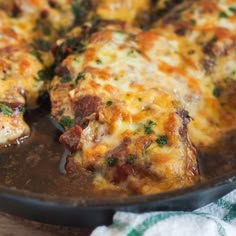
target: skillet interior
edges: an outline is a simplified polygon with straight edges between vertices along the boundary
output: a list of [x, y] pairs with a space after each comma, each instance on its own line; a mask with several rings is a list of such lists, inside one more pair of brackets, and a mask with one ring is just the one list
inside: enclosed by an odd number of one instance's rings
[[162, 210], [191, 210], [204, 205], [212, 201], [225, 194], [234, 188], [236, 184], [236, 154], [234, 148], [236, 144], [236, 132], [232, 132], [226, 135], [213, 146], [206, 148], [202, 147], [199, 153], [199, 166], [202, 178], [202, 183], [196, 185], [188, 188], [170, 192], [146, 196], [125, 196], [123, 192], [95, 191], [92, 187], [92, 177], [89, 172], [83, 171], [78, 175], [74, 176], [65, 176], [63, 167], [65, 162], [63, 156], [64, 150], [57, 140], [60, 131], [53, 123], [49, 115], [50, 105], [47, 94], [41, 101], [41, 106], [37, 109], [26, 113], [26, 119], [31, 125], [32, 131], [32, 136], [21, 145], [8, 147], [1, 150], [0, 155], [0, 210], [32, 219], [50, 223], [74, 226], [93, 226], [110, 223], [112, 214], [117, 210], [141, 211], [161, 209]]

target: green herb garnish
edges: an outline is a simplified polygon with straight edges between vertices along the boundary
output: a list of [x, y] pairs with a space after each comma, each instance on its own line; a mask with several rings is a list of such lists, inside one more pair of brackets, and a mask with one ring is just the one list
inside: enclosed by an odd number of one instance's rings
[[75, 0], [75, 2], [74, 0], [71, 6], [72, 10], [72, 14], [73, 13], [75, 18], [74, 23], [76, 25], [78, 24], [79, 25], [83, 23], [86, 18], [88, 14], [88, 5], [90, 5], [86, 2], [88, 1]]
[[149, 127], [150, 126], [155, 126], [156, 124], [154, 121], [150, 120], [148, 122]]
[[148, 123], [144, 125], [144, 130], [145, 134], [149, 134], [147, 135], [154, 133], [154, 130], [153, 132], [152, 127], [156, 125], [156, 123], [154, 121], [150, 120], [147, 122]]
[[196, 24], [196, 20], [192, 19], [191, 18], [190, 22], [194, 27]]
[[105, 163], [110, 166], [114, 166], [117, 162], [118, 161], [117, 158], [113, 157], [108, 157], [105, 159]]
[[11, 108], [5, 104], [1, 103], [0, 104], [0, 108], [3, 113], [4, 114], [8, 116], [12, 116], [13, 115], [13, 111], [12, 108]]
[[236, 15], [236, 7], [229, 7], [229, 9], [232, 13]]
[[38, 71], [38, 78], [34, 78], [39, 81], [50, 80], [53, 78], [54, 74], [54, 68], [52, 67], [46, 67], [45, 69]]
[[48, 25], [44, 25], [43, 30], [43, 34], [47, 36], [51, 35], [51, 26]]
[[128, 56], [133, 58], [137, 56], [138, 51], [136, 49], [132, 49], [128, 51], [130, 52], [127, 53], [127, 57]]
[[220, 17], [218, 18], [228, 18], [228, 15], [224, 12], [220, 12], [218, 16]]
[[25, 110], [25, 108], [23, 107], [19, 107], [18, 109], [20, 113], [24, 114]]
[[128, 154], [126, 157], [127, 162], [131, 163], [135, 162], [133, 161], [138, 157], [136, 155], [132, 154]]
[[34, 47], [39, 50], [44, 51], [46, 52], [50, 50], [51, 46], [51, 43], [48, 41], [42, 39], [38, 39], [34, 41]]
[[43, 62], [42, 57], [41, 59], [41, 54], [36, 50], [32, 50], [30, 53], [37, 58], [39, 62]]
[[102, 64], [102, 61], [99, 59], [97, 59], [96, 62], [98, 64]]
[[57, 115], [61, 116], [61, 114], [62, 116], [65, 111], [65, 108], [63, 108], [57, 112]]
[[106, 104], [108, 106], [110, 106], [114, 103], [111, 101], [107, 101]]
[[156, 143], [161, 147], [162, 147], [168, 144], [168, 139], [167, 135], [162, 135], [160, 136], [156, 139]]
[[62, 83], [67, 83], [71, 81], [72, 81], [72, 79], [69, 73], [64, 73], [60, 81]]
[[149, 134], [147, 135], [154, 133], [154, 132], [151, 127], [147, 126], [144, 125], [144, 128], [145, 132], [144, 130], [145, 134]]
[[85, 79], [85, 74], [82, 72], [80, 72], [76, 78], [75, 81], [76, 84], [78, 84], [79, 80], [84, 79]]
[[217, 98], [219, 98], [220, 97], [222, 92], [222, 88], [219, 86], [215, 86], [213, 90], [213, 95]]
[[74, 120], [69, 116], [63, 116], [59, 122], [64, 128], [71, 128], [74, 124]]

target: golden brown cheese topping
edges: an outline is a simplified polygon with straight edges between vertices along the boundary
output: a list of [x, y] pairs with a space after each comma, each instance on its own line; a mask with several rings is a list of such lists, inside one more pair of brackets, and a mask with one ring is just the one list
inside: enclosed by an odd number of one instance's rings
[[[176, 8], [172, 13], [168, 15], [156, 25], [157, 31], [163, 34], [174, 31], [176, 40], [179, 44], [179, 48], [178, 52], [185, 66], [184, 72], [194, 77], [201, 90], [201, 95], [197, 98], [197, 107], [190, 104], [188, 111], [193, 120], [190, 124], [190, 133], [192, 141], [197, 145], [201, 145], [206, 146], [215, 142], [222, 134], [235, 127], [236, 108], [235, 103], [235, 96], [231, 96], [235, 91], [236, 85], [235, 78], [235, 59], [236, 27], [235, 14], [236, 4], [232, 1], [220, 1], [190, 1], [183, 4]], [[177, 69], [173, 73], [180, 75]]]
[[72, 152], [66, 167], [68, 172], [78, 172], [80, 167], [92, 171], [95, 176], [94, 181], [96, 188], [109, 189], [120, 188], [134, 193], [150, 194], [191, 185], [199, 181], [196, 147], [208, 146], [217, 141], [220, 136], [236, 128], [236, 102], [235, 97], [236, 81], [236, 2], [227, 0], [195, 1], [186, 1], [175, 8], [162, 19], [153, 24], [150, 30], [143, 30], [123, 22], [144, 26], [151, 20], [152, 6], [155, 5], [159, 9], [157, 18], [161, 16], [161, 11], [181, 1], [117, 0], [90, 1], [68, 0], [14, 0], [0, 3], [0, 145], [6, 145], [30, 134], [30, 129], [24, 121], [23, 116], [25, 106], [34, 107], [38, 98], [43, 91], [50, 89], [52, 108], [52, 114], [65, 130], [59, 141]]
[[[26, 123], [24, 122], [23, 117], [25, 106], [31, 108], [35, 107], [38, 97], [46, 88], [44, 80], [48, 79], [49, 70], [52, 63], [52, 55], [50, 51], [51, 43], [57, 38], [59, 33], [67, 28], [72, 26], [74, 19], [74, 15], [71, 9], [70, 2], [65, 0], [56, 1], [53, 5], [50, 1], [20, 0], [18, 1], [0, 1], [0, 93], [0, 114], [1, 118], [0, 129], [0, 146], [6, 145], [16, 141], [21, 138], [29, 136], [30, 130]], [[66, 20], [61, 21], [61, 15], [66, 16]]]
[[[93, 3], [97, 8], [97, 12], [89, 11], [91, 3], [85, 1], [69, 0], [58, 0], [54, 1], [42, 0], [12, 0], [8, 1], [0, 1], [0, 51], [1, 55], [0, 68], [0, 90], [1, 94], [0, 99], [0, 103], [10, 107], [22, 106], [35, 107], [37, 99], [42, 91], [48, 87], [48, 83], [42, 82], [53, 74], [53, 59], [50, 51], [52, 44], [59, 36], [64, 34], [71, 30], [70, 35], [80, 32], [80, 27], [85, 21], [90, 19], [98, 14], [99, 17], [106, 18], [103, 10], [109, 8], [115, 8], [109, 19], [121, 19], [133, 22], [140, 11], [146, 11], [149, 7], [149, 1], [110, 2], [102, 1], [104, 2], [94, 1]], [[6, 127], [13, 127], [7, 121], [12, 119], [8, 115], [2, 126], [0, 136], [5, 137], [0, 140], [0, 145], [9, 143], [20, 137], [29, 135], [29, 129], [23, 120], [22, 115], [15, 115], [14, 120], [17, 118], [19, 125], [12, 128], [10, 132], [5, 131]], [[124, 19], [124, 14], [127, 13], [128, 8], [133, 10], [130, 19]], [[18, 128], [18, 132], [12, 131]]]
[[118, 20], [125, 21], [131, 23], [140, 23], [144, 24], [145, 23], [149, 20], [150, 16], [151, 6], [151, 1], [149, 0], [106, 0], [98, 1], [94, 1], [96, 8], [96, 14], [103, 19], [112, 20]]
[[[188, 139], [187, 133], [188, 114], [178, 103], [178, 92], [187, 91], [181, 96], [186, 96], [194, 91], [188, 91], [192, 88], [188, 80], [184, 81], [173, 79], [162, 69], [164, 63], [172, 63], [171, 59], [164, 55], [160, 57], [160, 47], [165, 53], [171, 44], [175, 45], [174, 41], [166, 45], [166, 40], [160, 40], [160, 35], [154, 32], [143, 32], [134, 28], [122, 29], [118, 26], [110, 26], [92, 35], [86, 50], [83, 54], [68, 56], [59, 69], [64, 72], [59, 77], [55, 77], [52, 86], [51, 97], [53, 108], [53, 114], [65, 127], [70, 129], [61, 136], [61, 142], [76, 153], [72, 160], [84, 168], [100, 171], [95, 181], [101, 181], [101, 175], [110, 182], [125, 184], [127, 188], [140, 193], [152, 193], [192, 185], [197, 179], [197, 172], [195, 151]], [[145, 44], [147, 37], [150, 41], [148, 49]], [[58, 102], [60, 94], [64, 99]], [[65, 81], [66, 77], [70, 77], [70, 81]], [[65, 120], [72, 122], [65, 124]], [[174, 86], [177, 91], [172, 91]]]
[[[197, 147], [206, 146], [216, 142], [221, 135], [235, 128], [236, 111], [234, 94], [235, 90], [235, 14], [236, 4], [229, 1], [190, 1], [182, 4], [156, 24], [154, 25], [153, 30], [143, 31], [127, 26], [115, 26], [110, 24], [92, 35], [84, 53], [74, 54], [66, 58], [58, 69], [58, 75], [54, 79], [52, 86], [51, 96], [53, 107], [52, 113], [67, 130], [61, 137], [60, 141], [75, 154], [71, 157], [67, 167], [68, 171], [77, 171], [73, 163], [98, 173], [95, 182], [100, 188], [113, 188], [113, 184], [117, 184], [121, 187], [131, 189], [136, 192], [148, 194], [190, 185], [198, 180], [196, 154], [188, 136]], [[191, 120], [188, 133], [186, 124]], [[59, 102], [57, 97], [64, 97]]]

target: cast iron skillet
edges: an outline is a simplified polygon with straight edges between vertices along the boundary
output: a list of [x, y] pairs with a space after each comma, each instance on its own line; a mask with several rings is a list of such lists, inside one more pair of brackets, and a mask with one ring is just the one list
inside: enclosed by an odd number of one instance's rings
[[184, 211], [196, 209], [209, 203], [219, 198], [232, 190], [236, 187], [236, 153], [234, 149], [236, 145], [236, 133], [235, 131], [218, 141], [215, 146], [209, 148], [208, 155], [199, 155], [200, 170], [203, 177], [203, 181], [195, 186], [179, 190], [158, 194], [146, 196], [115, 197], [116, 194], [110, 195], [103, 193], [97, 194], [87, 190], [90, 183], [85, 181], [83, 176], [69, 178], [63, 175], [63, 167], [64, 160], [60, 158], [64, 150], [57, 141], [59, 132], [52, 123], [49, 114], [50, 107], [47, 102], [43, 102], [42, 107], [26, 114], [27, 121], [31, 124], [33, 136], [23, 144], [19, 146], [13, 146], [0, 151], [0, 211], [2, 211], [29, 219], [46, 223], [63, 225], [67, 226], [90, 227], [111, 223], [113, 215], [115, 211], [123, 211], [140, 212], [160, 210], [179, 210]]
[[44, 195], [46, 194], [37, 194], [29, 192], [25, 192], [3, 187], [0, 188], [0, 210], [6, 212], [29, 219], [45, 223], [56, 224], [67, 226], [90, 227], [94, 227], [99, 225], [110, 224], [112, 221], [112, 217], [115, 211], [124, 211], [139, 212], [161, 210], [179, 210], [183, 211], [195, 209], [217, 199], [235, 188], [236, 184], [236, 171], [231, 173], [199, 185], [184, 189], [167, 193], [145, 196], [137, 196], [125, 198], [100, 199], [92, 198], [83, 199]]

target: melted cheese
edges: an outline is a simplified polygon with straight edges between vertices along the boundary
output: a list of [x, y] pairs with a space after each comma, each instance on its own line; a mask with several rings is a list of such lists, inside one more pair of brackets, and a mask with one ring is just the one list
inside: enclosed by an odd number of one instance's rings
[[[235, 82], [230, 82], [233, 88], [227, 87], [226, 77], [234, 81], [235, 67], [235, 14], [231, 9], [235, 9], [236, 5], [232, 1], [206, 1], [187, 2], [181, 5], [154, 26], [153, 30], [143, 32], [133, 28], [117, 27], [108, 26], [93, 35], [85, 52], [79, 55], [71, 55], [61, 64], [68, 69], [72, 79], [67, 86], [61, 84], [62, 78], [56, 77], [54, 83], [58, 86], [53, 88], [52, 97], [52, 102], [56, 101], [57, 87], [62, 90], [66, 98], [63, 103], [66, 107], [66, 114], [77, 120], [76, 107], [82, 98], [88, 96], [98, 96], [101, 100], [101, 107], [99, 107], [98, 118], [91, 116], [87, 127], [83, 129], [79, 145], [73, 161], [86, 168], [92, 167], [97, 170], [107, 179], [111, 182], [114, 168], [110, 170], [104, 162], [117, 148], [122, 153], [121, 145], [125, 145], [127, 152], [137, 157], [136, 164], [143, 167], [148, 166], [148, 173], [145, 178], [141, 180], [131, 174], [125, 185], [129, 188], [133, 188], [142, 193], [151, 193], [186, 186], [196, 181], [196, 156], [186, 136], [183, 140], [183, 122], [178, 115], [178, 110], [187, 110], [192, 118], [190, 125], [190, 137], [196, 146], [209, 145], [215, 142], [222, 134], [235, 127], [236, 114], [234, 93], [235, 89]], [[158, 137], [164, 136], [168, 137], [169, 143], [163, 147], [158, 146]], [[122, 166], [125, 162], [125, 154], [117, 154], [117, 165]], [[215, 92], [216, 86], [220, 86], [226, 90], [220, 95]], [[53, 113], [55, 117], [59, 107], [54, 107]], [[150, 174], [155, 176], [158, 180], [154, 181]], [[125, 143], [126, 137], [130, 140], [129, 144]], [[82, 72], [83, 78], [77, 79]]]
[[101, 0], [103, 1], [98, 1], [97, 5], [96, 12], [102, 19], [127, 21], [125, 22], [133, 23], [141, 20], [143, 21], [150, 16], [147, 15], [150, 14], [150, 1], [148, 0]]
[[[178, 54], [182, 57], [183, 67], [185, 67], [186, 73], [196, 80], [193, 84], [193, 89], [197, 90], [197, 85], [201, 92], [198, 97], [194, 96], [198, 100], [195, 106], [190, 102], [188, 109], [193, 120], [190, 124], [190, 133], [192, 141], [198, 146], [202, 145], [206, 146], [214, 143], [222, 134], [235, 127], [235, 123], [236, 111], [235, 106], [229, 106], [224, 103], [233, 104], [230, 100], [222, 102], [225, 93], [235, 88], [234, 84], [232, 88], [222, 85], [224, 88], [223, 96], [219, 97], [214, 96], [214, 89], [218, 88], [219, 84], [227, 83], [227, 79], [234, 79], [235, 63], [235, 50], [236, 36], [235, 32], [236, 28], [235, 14], [232, 9], [236, 9], [236, 3], [229, 1], [220, 0], [222, 1], [212, 1], [206, 2], [202, 1], [192, 2], [187, 2], [180, 6], [172, 13], [175, 17], [171, 18], [171, 14], [156, 24], [156, 30], [162, 34], [168, 34], [168, 32], [175, 32], [175, 36], [179, 44]], [[176, 32], [180, 31], [184, 32], [184, 36]], [[180, 68], [176, 68], [175, 71], [177, 74]]]
[[[80, 142], [72, 160], [85, 168], [93, 168], [108, 181], [102, 181], [102, 187], [108, 187], [118, 173], [122, 179], [127, 173], [127, 181], [123, 184], [125, 188], [130, 188], [139, 193], [153, 193], [190, 185], [198, 181], [196, 154], [187, 134], [186, 121], [189, 117], [181, 115], [184, 110], [188, 111], [192, 119], [189, 128], [190, 137], [196, 146], [213, 144], [224, 133], [235, 128], [236, 108], [235, 102], [236, 18], [235, 13], [236, 5], [233, 1], [221, 0], [201, 1], [186, 1], [164, 18], [155, 24], [151, 30], [144, 31], [126, 24], [109, 25], [102, 28], [92, 35], [84, 53], [75, 53], [67, 57], [61, 65], [69, 74], [71, 81], [64, 80], [63, 75], [56, 75], [51, 84], [52, 114], [60, 121], [63, 116], [81, 122], [76, 110], [81, 99], [88, 97], [99, 99], [98, 114], [91, 113], [86, 119], [87, 124], [82, 129], [77, 125], [76, 132], [81, 132]], [[9, 115], [0, 112], [0, 145], [9, 143], [23, 136], [29, 135], [30, 131], [17, 107], [26, 105], [34, 106], [41, 90], [45, 90], [45, 83], [38, 79], [38, 72], [52, 64], [52, 55], [48, 52], [44, 52], [39, 59], [32, 55], [32, 43], [39, 38], [51, 42], [56, 39], [60, 31], [69, 29], [77, 19], [70, 6], [77, 2], [69, 0], [56, 1], [56, 7], [51, 7], [48, 1], [30, 0], [17, 0], [20, 16], [13, 17], [11, 11], [14, 1], [8, 3], [0, 2], [0, 27], [0, 103], [7, 104], [13, 108], [13, 114]], [[108, 1], [104, 0], [98, 2], [94, 1], [95, 13], [103, 19], [125, 21], [135, 23], [145, 20], [150, 10], [150, 0]], [[109, 166], [105, 161], [111, 157], [118, 162], [118, 167]], [[127, 155], [135, 156], [135, 167], [130, 167], [130, 163], [127, 164]], [[81, 32], [80, 26], [71, 31], [70, 36], [78, 36]]]
[[[73, 107], [82, 97], [95, 95], [102, 99], [102, 106], [99, 112], [99, 120], [90, 121], [88, 127], [83, 130], [79, 149], [76, 154], [75, 161], [86, 168], [92, 165], [99, 169], [106, 168], [104, 160], [109, 156], [109, 152], [117, 147], [128, 137], [131, 141], [128, 152], [138, 156], [138, 162], [140, 166], [150, 165], [150, 173], [161, 179], [158, 184], [151, 188], [150, 179], [144, 180], [143, 187], [136, 191], [144, 193], [159, 192], [170, 188], [176, 188], [190, 184], [196, 180], [191, 170], [187, 173], [186, 166], [195, 166], [194, 154], [188, 146], [182, 139], [179, 132], [183, 122], [177, 113], [176, 103], [180, 102], [179, 107], [185, 107], [185, 97], [195, 94], [200, 95], [191, 86], [190, 80], [182, 75], [171, 76], [166, 74], [166, 66], [175, 67], [181, 62], [177, 55], [175, 62], [168, 52], [171, 44], [178, 49], [178, 43], [174, 38], [168, 42], [157, 33], [153, 32], [140, 32], [134, 29], [135, 35], [118, 29], [110, 30], [105, 29], [94, 34], [84, 54], [69, 56], [62, 64], [69, 69], [74, 82], [69, 82], [72, 88], [79, 73], [84, 73], [84, 79], [80, 80], [73, 90], [69, 91], [66, 107]], [[160, 147], [155, 141], [162, 136], [168, 136], [169, 144], [165, 147]], [[151, 34], [153, 45], [147, 49], [143, 46], [146, 40]], [[51, 93], [52, 104], [57, 103], [57, 87]], [[54, 83], [59, 82], [62, 78], [56, 77]], [[72, 119], [76, 114], [70, 110]], [[137, 182], [130, 177], [130, 182]], [[55, 115], [59, 110], [53, 110]], [[149, 186], [147, 190], [147, 181]]]

